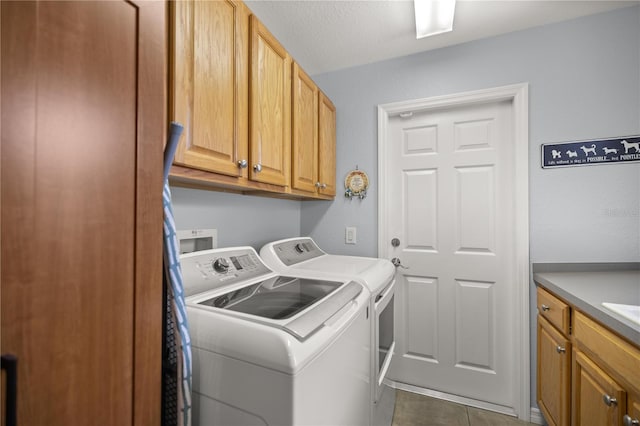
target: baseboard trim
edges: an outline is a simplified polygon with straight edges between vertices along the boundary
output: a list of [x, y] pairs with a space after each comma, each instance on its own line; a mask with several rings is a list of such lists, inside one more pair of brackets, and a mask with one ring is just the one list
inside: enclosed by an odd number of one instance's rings
[[530, 422], [535, 424], [544, 425], [546, 424], [540, 410], [538, 408], [532, 407], [531, 406], [530, 415]]
[[393, 388], [423, 395], [456, 403], [511, 416], [516, 417], [518, 416], [512, 407], [507, 407], [473, 399], [450, 394], [403, 383], [396, 382], [391, 380], [385, 379], [385, 383]]

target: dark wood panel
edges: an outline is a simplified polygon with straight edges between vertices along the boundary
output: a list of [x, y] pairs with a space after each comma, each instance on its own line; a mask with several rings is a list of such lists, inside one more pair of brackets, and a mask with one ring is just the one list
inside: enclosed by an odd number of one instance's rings
[[163, 143], [166, 139], [167, 95], [167, 33], [166, 24], [168, 12], [166, 3], [162, 1], [141, 1], [136, 3], [140, 8], [139, 34], [138, 103], [138, 128], [136, 202], [136, 234], [135, 247], [136, 265], [134, 351], [134, 414], [133, 425], [160, 425], [162, 318], [162, 185]]
[[[151, 40], [150, 21], [135, 4], [124, 2], [2, 2], [2, 262], [2, 350], [19, 356], [19, 423], [33, 425], [104, 424], [131, 424], [134, 419], [134, 372], [137, 387], [155, 385], [145, 408], [136, 406], [136, 414], [150, 419], [148, 412], [159, 411], [160, 301], [160, 181], [164, 94], [163, 67], [144, 50], [154, 46], [161, 52], [165, 40]], [[151, 351], [157, 356], [139, 376], [134, 367], [152, 359]], [[153, 114], [141, 110], [151, 102], [156, 103]], [[142, 99], [155, 88], [160, 90], [153, 99]], [[147, 71], [155, 75], [145, 81]], [[157, 332], [146, 330], [155, 324]], [[159, 345], [150, 351], [146, 345]]]

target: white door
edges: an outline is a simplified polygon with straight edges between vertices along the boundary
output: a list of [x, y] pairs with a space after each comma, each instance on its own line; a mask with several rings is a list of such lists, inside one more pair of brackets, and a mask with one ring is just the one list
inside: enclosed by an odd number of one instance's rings
[[[389, 115], [386, 130], [385, 152], [381, 151], [381, 173], [385, 173], [385, 211], [381, 212], [383, 236], [389, 240], [379, 244], [388, 258], [397, 257], [407, 269], [398, 268], [397, 279], [398, 307], [396, 311], [397, 348], [390, 374], [392, 380], [428, 390], [483, 402], [500, 411], [515, 413], [518, 395], [516, 335], [519, 331], [516, 313], [516, 231], [515, 226], [516, 174], [514, 156], [513, 99], [467, 104]], [[391, 238], [399, 239], [398, 247], [392, 247]]]

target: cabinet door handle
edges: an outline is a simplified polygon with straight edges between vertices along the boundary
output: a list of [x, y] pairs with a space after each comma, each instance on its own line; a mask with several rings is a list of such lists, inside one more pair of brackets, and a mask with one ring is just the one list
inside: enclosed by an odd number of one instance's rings
[[605, 404], [606, 405], [610, 407], [612, 406], [616, 406], [618, 402], [616, 398], [606, 394], [604, 395], [603, 396], [603, 401]]
[[543, 311], [549, 311], [550, 309], [550, 307], [544, 304], [542, 304], [540, 308]]
[[320, 187], [322, 189], [326, 189], [327, 185], [328, 184], [322, 183]]
[[253, 166], [254, 171], [257, 172], [257, 173], [262, 171], [262, 165], [258, 163]]
[[248, 165], [248, 163], [246, 159], [242, 159], [237, 162], [239, 168], [243, 169], [247, 167]]
[[632, 419], [629, 415], [625, 415], [623, 418], [623, 425], [626, 426], [636, 426], [640, 425], [640, 421], [637, 419]]
[[316, 182], [315, 185], [316, 188], [320, 188], [321, 187], [321, 183], [320, 182]]
[[566, 353], [566, 348], [562, 347], [563, 346], [558, 345], [556, 348], [557, 353], [561, 354], [562, 353]]
[[1, 356], [1, 369], [6, 371], [6, 380], [5, 411], [5, 426], [17, 426], [17, 357], [12, 354], [6, 354]]

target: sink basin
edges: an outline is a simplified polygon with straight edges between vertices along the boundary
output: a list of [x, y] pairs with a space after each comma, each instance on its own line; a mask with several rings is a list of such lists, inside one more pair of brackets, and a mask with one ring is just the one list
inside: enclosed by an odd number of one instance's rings
[[630, 320], [636, 324], [640, 326], [640, 306], [636, 305], [630, 305], [611, 303], [605, 303], [607, 302], [601, 304], [606, 308]]

